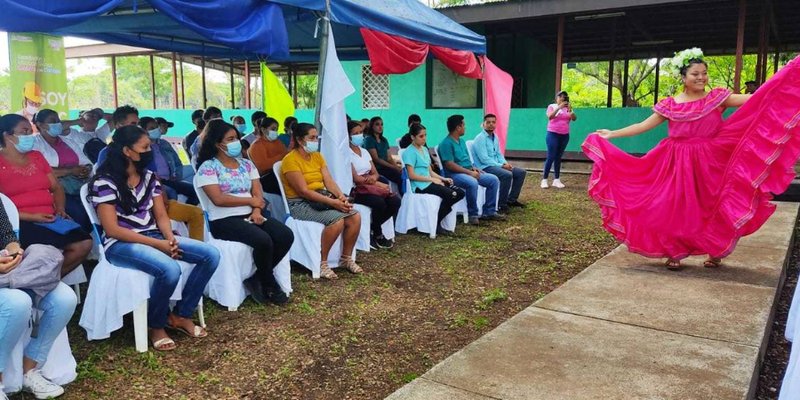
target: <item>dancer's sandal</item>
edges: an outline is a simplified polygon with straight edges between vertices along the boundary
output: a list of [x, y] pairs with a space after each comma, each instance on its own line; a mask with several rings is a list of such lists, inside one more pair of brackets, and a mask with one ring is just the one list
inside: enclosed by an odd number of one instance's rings
[[706, 268], [719, 268], [721, 265], [721, 261], [723, 261], [719, 258], [715, 258], [709, 257], [708, 259], [704, 261], [703, 266]]
[[679, 260], [669, 259], [668, 259], [665, 264], [668, 270], [675, 271], [682, 269], [682, 268], [681, 264]]

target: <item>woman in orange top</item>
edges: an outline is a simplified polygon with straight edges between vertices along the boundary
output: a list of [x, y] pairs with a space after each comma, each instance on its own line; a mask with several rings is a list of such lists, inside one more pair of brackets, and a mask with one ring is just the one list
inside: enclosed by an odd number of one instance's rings
[[277, 130], [278, 128], [278, 122], [273, 118], [267, 117], [259, 119], [256, 123], [255, 129], [256, 139], [249, 148], [248, 153], [250, 159], [256, 166], [258, 170], [262, 187], [265, 192], [272, 193], [280, 195], [280, 191], [276, 177], [272, 170], [274, 163], [281, 160], [288, 153], [288, 149], [278, 138]]

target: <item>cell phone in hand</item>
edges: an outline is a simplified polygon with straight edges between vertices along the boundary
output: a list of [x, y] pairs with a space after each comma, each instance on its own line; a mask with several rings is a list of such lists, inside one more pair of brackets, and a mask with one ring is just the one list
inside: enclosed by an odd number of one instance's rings
[[20, 254], [19, 252], [9, 253], [10, 252], [6, 249], [2, 249], [1, 251], [0, 249], [0, 257], [10, 257], [14, 258], [18, 256]]

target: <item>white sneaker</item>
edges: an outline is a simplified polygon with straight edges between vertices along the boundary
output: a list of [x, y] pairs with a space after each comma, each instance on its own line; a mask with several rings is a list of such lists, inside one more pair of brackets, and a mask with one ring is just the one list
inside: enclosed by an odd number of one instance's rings
[[23, 376], [23, 390], [33, 394], [36, 399], [43, 399], [54, 398], [60, 396], [64, 393], [64, 388], [46, 379], [41, 373], [40, 369], [32, 369]]
[[542, 179], [540, 186], [543, 189], [547, 189], [549, 187], [547, 179]]
[[559, 180], [561, 179], [555, 179], [552, 184], [552, 186], [560, 189], [565, 187], [565, 185]]

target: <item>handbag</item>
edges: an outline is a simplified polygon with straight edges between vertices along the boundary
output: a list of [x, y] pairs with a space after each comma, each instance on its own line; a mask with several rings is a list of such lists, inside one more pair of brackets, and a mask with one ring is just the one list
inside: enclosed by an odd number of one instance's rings
[[375, 184], [366, 184], [362, 185], [358, 185], [353, 188], [354, 193], [358, 194], [379, 196], [385, 198], [391, 197], [392, 193], [389, 189], [379, 186]]
[[56, 288], [60, 281], [61, 277], [61, 268], [63, 260], [63, 255], [61, 251], [53, 246], [39, 244], [35, 244], [28, 247], [23, 254], [23, 259], [19, 265], [11, 271], [5, 274], [0, 274], [0, 287], [9, 287], [13, 289], [25, 289], [33, 291], [38, 296], [43, 297]]
[[58, 178], [58, 180], [67, 195], [79, 195], [81, 187], [88, 182], [88, 178], [86, 179], [81, 179], [75, 176], [71, 175], [66, 175]]

